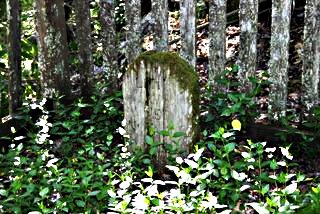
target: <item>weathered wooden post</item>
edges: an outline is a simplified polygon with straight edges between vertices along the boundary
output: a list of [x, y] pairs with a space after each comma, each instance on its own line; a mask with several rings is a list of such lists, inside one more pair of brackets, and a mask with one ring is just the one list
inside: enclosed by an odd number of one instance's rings
[[71, 90], [71, 85], [69, 63], [69, 52], [67, 38], [66, 26], [64, 10], [64, 2], [60, 0], [53, 0], [49, 1], [43, 0], [36, 0], [36, 9], [37, 31], [39, 37], [38, 41], [39, 53], [39, 69], [41, 73], [41, 88], [43, 97], [52, 98], [57, 91], [61, 95], [65, 95], [64, 99], [71, 100], [72, 95]]
[[76, 32], [76, 37], [78, 45], [78, 55], [80, 64], [79, 65], [79, 72], [81, 80], [81, 86], [80, 84], [81, 91], [81, 95], [85, 97], [90, 97], [93, 92], [93, 82], [92, 84], [93, 76], [93, 58], [91, 50], [92, 50], [91, 28], [90, 17], [90, 0], [81, 0], [83, 1], [74, 2], [75, 15], [76, 25], [77, 25]]
[[223, 0], [219, 1], [209, 0], [209, 34], [210, 40], [209, 59], [208, 57], [209, 63], [209, 85], [215, 88], [218, 88], [216, 79], [221, 76], [225, 68], [225, 42], [226, 36], [225, 38], [226, 20], [226, 5], [227, 1]]
[[[124, 104], [124, 116], [127, 123], [126, 130], [132, 142], [130, 145], [132, 151], [136, 149], [146, 149], [145, 138], [148, 128], [152, 127], [159, 131], [167, 129], [169, 122], [173, 122], [175, 131], [182, 131], [187, 134], [179, 141], [179, 146], [186, 154], [192, 148], [192, 144], [196, 139], [198, 130], [199, 96], [199, 91], [198, 78], [194, 70], [189, 64], [174, 53], [150, 51], [142, 54], [130, 65], [128, 70], [124, 76], [123, 88]], [[160, 175], [164, 172], [165, 167], [168, 154], [163, 145], [159, 145], [155, 162]], [[160, 142], [169, 143], [163, 136], [155, 135], [155, 140]]]
[[278, 120], [281, 116], [285, 116], [287, 99], [288, 68], [289, 45], [290, 33], [290, 24], [291, 10], [292, 0], [285, 1], [279, 0], [272, 0], [272, 17], [271, 36], [269, 68], [270, 79], [271, 83], [270, 92], [269, 112], [272, 119]]
[[240, 77], [244, 87], [248, 92], [252, 87], [249, 78], [251, 77], [255, 77], [256, 66], [257, 46], [257, 30], [258, 8], [258, 1], [254, 0], [240, 0], [240, 7], [239, 14], [241, 34], [240, 37], [240, 45], [239, 56], [238, 60]]
[[320, 53], [320, 32], [319, 28], [320, 20], [320, 2], [315, 0], [307, 0], [305, 8], [305, 17], [304, 36], [303, 59], [303, 69], [302, 78], [303, 94], [302, 101], [307, 111], [309, 111], [315, 106], [319, 105], [319, 91]]
[[21, 80], [22, 76], [21, 65], [21, 32], [20, 25], [21, 27], [20, 16], [20, 5], [19, 1], [15, 0], [7, 0], [7, 5], [8, 27], [8, 51], [9, 59], [8, 57], [9, 67], [9, 113], [12, 114], [16, 112], [18, 108], [22, 106], [22, 100], [21, 96], [22, 92]]

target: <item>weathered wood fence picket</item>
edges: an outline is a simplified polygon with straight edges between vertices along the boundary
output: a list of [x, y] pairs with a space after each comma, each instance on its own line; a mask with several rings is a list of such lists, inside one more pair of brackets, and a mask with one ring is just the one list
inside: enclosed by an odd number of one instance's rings
[[[290, 32], [290, 19], [294, 0], [269, 0], [272, 5], [272, 16], [270, 57], [268, 71], [271, 83], [269, 101], [269, 113], [276, 119], [286, 113], [288, 73], [288, 63]], [[319, 104], [320, 38], [320, 0], [306, 0], [304, 16], [304, 37], [302, 85], [303, 89], [302, 102], [307, 111]], [[257, 51], [257, 21], [259, 4], [268, 0], [239, 0], [240, 47], [238, 60], [239, 72], [245, 87], [250, 90], [249, 77], [255, 76]], [[209, 0], [209, 22], [208, 26], [209, 32], [209, 83], [214, 89], [217, 85], [216, 80], [225, 69], [225, 48], [226, 10], [227, 0]], [[103, 48], [104, 62], [111, 79], [116, 79], [117, 62], [119, 43], [116, 42], [117, 38], [115, 23], [115, 1], [109, 0], [100, 0]], [[181, 45], [180, 56], [194, 67], [196, 62], [196, 0], [180, 0], [180, 31]], [[54, 40], [45, 43], [40, 36], [40, 51], [56, 48], [61, 50], [40, 57], [39, 66], [45, 82], [48, 75], [55, 75], [63, 81], [67, 78], [61, 71], [56, 69], [57, 65], [47, 63], [48, 59], [53, 58], [58, 60], [60, 68], [68, 67], [65, 55], [69, 53], [65, 45], [57, 46], [60, 41], [54, 32], [65, 31], [65, 26], [59, 25], [58, 15], [51, 26], [37, 26], [44, 32], [52, 32]], [[126, 42], [126, 58], [129, 64], [134, 62], [142, 52], [141, 43], [141, 0], [125, 0], [125, 14], [127, 23]], [[17, 66], [20, 62], [15, 55], [21, 51], [14, 49], [14, 43], [19, 35], [18, 27], [13, 24], [16, 22], [9, 22], [9, 53], [9, 83], [10, 113], [14, 112], [21, 100], [17, 94], [21, 87], [21, 80], [16, 76], [21, 74], [21, 68]], [[168, 1], [152, 1], [152, 17], [149, 21], [153, 24], [154, 51], [168, 51]], [[79, 42], [88, 43], [82, 49], [90, 46], [85, 36], [80, 33]], [[80, 5], [76, 9], [78, 13], [88, 14], [88, 10], [85, 9], [86, 5], [81, 9]], [[17, 19], [18, 15], [8, 13], [9, 20]], [[83, 57], [91, 60], [92, 55], [82, 51]], [[37, 5], [42, 6], [43, 0], [37, 0]], [[43, 27], [50, 27], [51, 31], [44, 31]], [[45, 19], [49, 14], [39, 14]], [[48, 3], [53, 11], [54, 5]], [[126, 83], [123, 90], [126, 91]], [[82, 19], [77, 22], [83, 23]], [[157, 72], [158, 67], [153, 70]], [[78, 25], [77, 29], [82, 30]], [[134, 71], [129, 69], [129, 73]], [[8, 5], [14, 7], [16, 5]]]

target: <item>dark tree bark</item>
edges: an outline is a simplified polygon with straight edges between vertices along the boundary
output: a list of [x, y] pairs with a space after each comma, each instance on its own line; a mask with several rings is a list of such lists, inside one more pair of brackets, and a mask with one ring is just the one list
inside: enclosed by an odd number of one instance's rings
[[161, 0], [159, 1], [153, 1], [152, 5], [152, 9], [154, 17], [155, 17], [154, 36], [153, 41], [154, 39], [154, 49], [158, 51], [167, 51], [168, 49], [168, 2], [166, 1]]
[[7, 0], [7, 5], [8, 27], [8, 37], [9, 69], [8, 68], [9, 74], [9, 113], [11, 114], [15, 112], [21, 105], [22, 101], [21, 97], [22, 93], [21, 80], [21, 41], [20, 18], [20, 7], [19, 0]]
[[126, 3], [125, 7], [126, 7], [125, 13], [127, 25], [126, 40], [127, 40], [126, 55], [127, 60], [128, 64], [129, 64], [134, 61], [142, 51], [140, 37], [140, 32], [141, 16], [138, 14], [141, 14], [141, 1], [139, 0], [127, 0]]
[[92, 51], [91, 53], [92, 45], [91, 33], [90, 12], [90, 0], [79, 0], [73, 2], [75, 11], [76, 27], [76, 37], [78, 45], [78, 54], [80, 63], [79, 66], [79, 71], [81, 82], [81, 95], [85, 97], [89, 97], [93, 92], [93, 85], [92, 80], [93, 68]]
[[65, 95], [65, 99], [71, 99], [71, 83], [68, 63], [69, 53], [67, 39], [64, 6], [64, 0], [36, 0], [36, 7], [37, 29], [39, 40], [38, 39], [39, 47], [39, 67], [41, 74], [41, 87], [43, 96], [50, 98], [57, 92], [61, 95]]
[[100, 0], [100, 9], [101, 31], [102, 36], [103, 56], [103, 63], [106, 70], [107, 76], [111, 90], [117, 89], [118, 61], [118, 42], [116, 29], [115, 16], [115, 5], [114, 1], [106, 0]]
[[226, 23], [226, 0], [219, 1], [213, 0], [209, 0], [209, 35], [210, 39], [209, 60], [209, 83], [212, 87], [217, 88], [216, 79], [221, 76], [224, 70], [225, 66], [225, 39], [226, 39], [225, 35]]

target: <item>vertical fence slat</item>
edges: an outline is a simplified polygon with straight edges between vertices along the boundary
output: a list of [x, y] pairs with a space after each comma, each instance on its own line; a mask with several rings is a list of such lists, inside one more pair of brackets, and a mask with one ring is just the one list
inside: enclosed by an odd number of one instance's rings
[[302, 77], [303, 93], [302, 101], [308, 112], [311, 108], [319, 103], [319, 90], [320, 54], [320, 32], [319, 28], [320, 24], [320, 4], [319, 0], [306, 0], [305, 12], [304, 35], [304, 47], [303, 54], [304, 52], [303, 63], [303, 70]]
[[126, 40], [127, 42], [126, 57], [129, 65], [135, 58], [139, 57], [138, 56], [141, 52], [140, 32], [141, 14], [141, 1], [139, 0], [127, 0], [125, 6], [125, 13], [127, 25]]
[[152, 8], [155, 19], [154, 34], [153, 39], [154, 45], [154, 49], [158, 51], [167, 51], [168, 47], [168, 1], [161, 0], [159, 1], [153, 1], [152, 4]]
[[226, 0], [209, 0], [209, 36], [210, 40], [209, 49], [209, 83], [211, 86], [215, 86], [215, 79], [220, 76], [220, 74], [224, 71], [225, 65], [225, 40], [226, 18]]
[[271, 117], [272, 115], [275, 120], [280, 116], [286, 115], [285, 114], [287, 99], [288, 65], [288, 52], [290, 33], [291, 1], [292, 0], [272, 0], [272, 7], [271, 44], [270, 53], [269, 70], [271, 85], [270, 89], [269, 106], [269, 111]]
[[9, 112], [11, 114], [15, 112], [17, 108], [21, 107], [21, 96], [22, 92], [21, 81], [21, 47], [20, 16], [20, 5], [19, 0], [7, 0], [7, 5], [8, 27], [8, 49], [9, 57], [8, 61], [9, 65]]
[[240, 36], [240, 45], [238, 63], [241, 80], [246, 88], [250, 89], [249, 77], [255, 77], [256, 66], [257, 44], [257, 29], [258, 7], [258, 0], [240, 0], [239, 8], [240, 30], [241, 31]]
[[81, 96], [89, 97], [92, 93], [93, 87], [92, 83], [93, 61], [91, 48], [92, 46], [91, 32], [90, 13], [90, 0], [82, 0], [74, 3], [75, 13], [75, 18], [77, 27], [76, 30], [76, 35], [78, 46], [78, 54], [80, 63], [79, 66], [79, 70], [81, 81]]
[[58, 92], [67, 99], [71, 97], [71, 86], [69, 66], [69, 53], [67, 39], [66, 27], [63, 1], [59, 0], [52, 0], [48, 1], [44, 0], [36, 0], [37, 14], [37, 30], [39, 37], [39, 68], [41, 75], [41, 81], [42, 95], [48, 98], [52, 98], [55, 92]]
[[102, 37], [103, 55], [103, 65], [106, 70], [106, 73], [109, 81], [111, 81], [111, 85], [116, 82], [117, 76], [118, 61], [117, 63], [118, 55], [118, 51], [117, 37], [115, 19], [115, 4], [113, 0], [100, 0], [100, 10], [101, 32]]
[[181, 48], [180, 53], [182, 58], [183, 58], [188, 62], [194, 67], [195, 67], [196, 61], [195, 38], [196, 34], [196, 0], [182, 0], [184, 1], [180, 1], [180, 10], [181, 14], [180, 19], [180, 26], [181, 44]]

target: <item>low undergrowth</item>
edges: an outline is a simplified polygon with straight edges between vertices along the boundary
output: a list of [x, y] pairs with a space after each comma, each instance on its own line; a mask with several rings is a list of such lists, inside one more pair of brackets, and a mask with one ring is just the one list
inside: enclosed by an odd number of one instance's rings
[[[146, 142], [151, 146], [148, 154], [134, 153], [128, 149], [128, 145], [124, 139], [125, 130], [120, 123], [121, 115], [117, 106], [117, 98], [93, 99], [93, 105], [80, 100], [70, 108], [63, 107], [50, 119], [50, 113], [44, 108], [45, 100], [39, 102], [32, 99], [25, 109], [38, 109], [41, 113], [32, 128], [32, 121], [28, 121], [30, 131], [27, 136], [12, 135], [9, 151], [0, 155], [0, 212], [7, 213], [161, 213], [279, 213], [312, 212], [320, 207], [320, 187], [317, 178], [308, 177], [297, 171], [288, 147], [269, 148], [265, 142], [253, 142], [249, 139], [245, 142], [237, 143], [237, 136], [241, 129], [241, 122], [235, 119], [231, 120], [223, 126], [213, 131], [203, 130], [203, 138], [194, 148], [193, 153], [183, 157], [171, 150], [170, 164], [166, 166], [169, 174], [165, 176], [158, 175], [151, 161], [154, 148], [158, 143], [153, 141], [152, 136], [146, 136]], [[176, 142], [183, 133], [173, 131], [173, 126], [167, 130], [158, 130], [162, 133], [171, 133]]]

